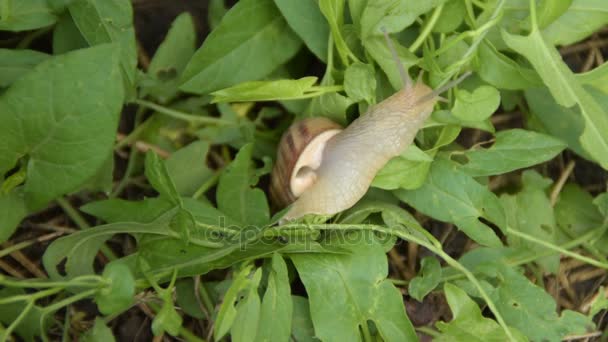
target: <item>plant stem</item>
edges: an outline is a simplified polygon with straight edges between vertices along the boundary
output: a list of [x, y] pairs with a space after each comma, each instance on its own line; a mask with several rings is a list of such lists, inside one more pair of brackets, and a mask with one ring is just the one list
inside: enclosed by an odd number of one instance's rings
[[169, 116], [173, 118], [185, 121], [192, 123], [197, 123], [219, 125], [229, 125], [233, 123], [219, 118], [198, 116], [186, 113], [156, 104], [145, 100], [137, 99], [133, 102], [139, 105], [156, 111], [159, 113]]
[[[56, 200], [59, 205], [70, 218], [70, 219], [76, 223], [78, 227], [82, 230], [90, 228], [90, 226], [78, 211], [73, 207], [69, 201], [62, 197], [58, 197]], [[117, 259], [117, 257], [111, 249], [107, 245], [103, 244], [100, 249], [107, 258], [112, 261]]]
[[429, 20], [424, 27], [422, 31], [417, 38], [412, 44], [409, 49], [410, 52], [415, 53], [420, 47], [424, 42], [430, 34], [435, 25], [436, 25], [437, 21], [441, 15], [444, 5], [444, 4], [439, 5], [441, 6], [436, 7], [431, 16]]
[[34, 305], [34, 301], [33, 300], [29, 301], [28, 301], [27, 305], [16, 318], [8, 327], [3, 333], [2, 338], [0, 341], [3, 342], [7, 341], [10, 336], [12, 332], [21, 322], [31, 310], [32, 309]]
[[200, 186], [192, 196], [192, 198], [197, 199], [201, 197], [206, 191], [217, 183], [221, 175], [224, 168], [220, 168], [206, 181]]
[[80, 300], [88, 297], [94, 294], [100, 290], [96, 287], [95, 289], [91, 289], [77, 294], [55, 303], [49, 306], [45, 307], [41, 310], [44, 316]]
[[510, 234], [515, 235], [525, 240], [538, 244], [547, 248], [581, 261], [597, 267], [599, 268], [608, 269], [608, 264], [603, 263], [596, 260], [579, 254], [560, 247], [527, 234], [520, 232], [509, 227], [507, 227], [507, 232]]
[[206, 342], [206, 340], [200, 338], [194, 334], [184, 327], [182, 326], [180, 329], [179, 333], [186, 341], [193, 342]]

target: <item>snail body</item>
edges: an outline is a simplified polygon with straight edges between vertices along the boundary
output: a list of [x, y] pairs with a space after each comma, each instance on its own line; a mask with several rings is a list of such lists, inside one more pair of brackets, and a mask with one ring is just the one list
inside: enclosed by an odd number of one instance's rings
[[401, 76], [404, 87], [388, 98], [374, 106], [344, 129], [325, 118], [311, 118], [294, 123], [283, 136], [279, 144], [278, 158], [271, 175], [271, 196], [274, 202], [280, 206], [292, 205], [280, 221], [294, 220], [309, 214], [329, 216], [350, 208], [365, 195], [375, 176], [390, 159], [399, 155], [410, 145], [439, 100], [441, 93], [462, 81], [468, 73], [438, 89], [434, 90], [423, 83], [421, 78], [414, 84], [400, 62], [391, 41], [385, 31], [386, 39]]
[[420, 82], [413, 86], [406, 87], [372, 108], [364, 115], [352, 122], [348, 127], [332, 136], [325, 143], [318, 167], [310, 171], [314, 175], [314, 183], [299, 195], [282, 220], [293, 220], [308, 214], [332, 215], [351, 207], [364, 196], [378, 171], [392, 158], [400, 154], [413, 140], [417, 132], [431, 113], [437, 99], [437, 95], [421, 103], [416, 101], [434, 92], [431, 88]]

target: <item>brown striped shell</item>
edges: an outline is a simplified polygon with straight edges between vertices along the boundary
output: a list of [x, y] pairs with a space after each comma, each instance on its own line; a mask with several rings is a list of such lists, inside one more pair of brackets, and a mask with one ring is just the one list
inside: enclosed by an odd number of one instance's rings
[[316, 177], [314, 171], [320, 166], [325, 142], [342, 130], [341, 126], [326, 118], [320, 117], [312, 117], [294, 123], [287, 129], [279, 142], [276, 161], [271, 176], [270, 196], [272, 201], [277, 207], [282, 208], [294, 202], [304, 190], [314, 184]]

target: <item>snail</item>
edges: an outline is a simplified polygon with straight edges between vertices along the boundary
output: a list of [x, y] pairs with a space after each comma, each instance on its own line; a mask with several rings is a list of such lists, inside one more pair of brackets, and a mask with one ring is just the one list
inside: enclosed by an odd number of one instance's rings
[[297, 219], [309, 214], [329, 216], [350, 208], [365, 195], [378, 171], [392, 158], [402, 153], [413, 141], [418, 131], [432, 112], [435, 105], [440, 99], [439, 94], [459, 83], [469, 74], [465, 74], [435, 91], [421, 81], [421, 76], [414, 84], [400, 62], [395, 49], [385, 32], [388, 45], [395, 60], [403, 83], [403, 88], [383, 101], [371, 108], [345, 128], [325, 118], [319, 117], [309, 118], [292, 124], [283, 135], [279, 143], [276, 162], [271, 174], [270, 196], [278, 206], [291, 206], [282, 218], [281, 223]]

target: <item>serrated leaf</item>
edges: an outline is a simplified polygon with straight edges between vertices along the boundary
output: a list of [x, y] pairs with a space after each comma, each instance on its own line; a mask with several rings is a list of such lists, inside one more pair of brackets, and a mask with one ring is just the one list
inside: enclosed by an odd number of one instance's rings
[[[76, 190], [94, 175], [106, 160], [113, 146], [123, 95], [117, 63], [117, 55], [114, 45], [106, 45], [98, 47], [76, 51], [50, 59], [40, 64], [31, 72], [17, 80], [0, 98], [0, 132], [4, 142], [0, 147], [0, 175], [12, 168], [20, 157], [29, 156], [27, 168], [27, 180], [24, 187], [25, 197], [28, 207], [33, 210], [39, 209], [58, 196]], [[86, 96], [72, 96], [86, 93]]]
[[482, 85], [472, 92], [462, 89], [457, 89], [455, 93], [456, 97], [455, 103], [452, 112], [456, 117], [466, 121], [482, 121], [490, 117], [497, 109], [500, 103], [500, 94], [496, 88], [490, 86]]
[[348, 232], [345, 240], [350, 242], [341, 246], [354, 253], [346, 255], [310, 254], [293, 254], [291, 257], [306, 288], [309, 298], [311, 314], [317, 337], [324, 341], [360, 341], [360, 327], [369, 320], [373, 321], [384, 341], [411, 341], [418, 340], [405, 311], [401, 294], [387, 279], [387, 261], [382, 247], [371, 232]]
[[361, 63], [353, 63], [346, 69], [344, 77], [344, 89], [348, 96], [355, 101], [365, 101], [369, 104], [374, 104], [376, 95], [376, 85], [375, 72], [372, 65]]
[[439, 283], [441, 279], [441, 266], [438, 260], [432, 257], [426, 257], [422, 259], [419, 274], [413, 279], [411, 281], [408, 287], [409, 294], [418, 301], [421, 302], [427, 294], [431, 292]]
[[[495, 321], [483, 316], [479, 307], [473, 300], [469, 298], [465, 292], [452, 284], [446, 283], [444, 286], [445, 295], [453, 315], [453, 319], [449, 323], [439, 322], [435, 325], [443, 333], [435, 341], [476, 341], [480, 342], [487, 341], [507, 341], [508, 337], [500, 325]], [[525, 336], [511, 328], [511, 333], [516, 336], [517, 341], [526, 341]]]
[[274, 253], [269, 265], [268, 285], [261, 304], [260, 313], [259, 324], [255, 341], [289, 341], [292, 323], [292, 300], [287, 265], [280, 254]]
[[228, 87], [241, 82], [262, 79], [293, 56], [300, 49], [301, 41], [289, 27], [272, 0], [245, 0], [239, 2], [228, 11], [217, 28], [208, 36], [202, 46], [194, 55], [187, 66], [181, 79], [182, 84], [180, 88], [185, 91], [202, 94]]
[[542, 81], [534, 70], [524, 67], [500, 52], [488, 41], [482, 41], [477, 51], [478, 55], [475, 66], [477, 74], [485, 81], [494, 86], [501, 89], [510, 89], [512, 90], [525, 89], [542, 85]]
[[387, 32], [391, 33], [400, 31], [414, 23], [417, 17], [446, 2], [446, 0], [432, 0], [421, 2], [401, 1], [382, 0], [378, 1], [369, 1], [363, 11], [361, 19], [361, 37], [366, 38], [369, 36], [382, 34], [382, 28], [385, 28]]
[[[523, 189], [518, 193], [513, 195], [505, 194], [501, 195], [500, 200], [505, 210], [508, 226], [513, 229], [538, 238], [544, 241], [556, 244], [558, 243], [558, 234], [556, 221], [554, 215], [553, 207], [545, 191], [551, 183], [550, 179], [546, 184], [547, 180], [534, 171], [527, 171], [522, 174]], [[513, 235], [507, 234], [510, 246], [517, 246], [527, 250], [533, 253], [544, 254], [550, 250], [547, 249]], [[558, 272], [560, 257], [557, 253], [537, 260], [538, 263], [543, 266], [546, 271], [554, 274]]]
[[527, 36], [512, 35], [503, 30], [502, 36], [509, 47], [526, 57], [534, 67], [551, 92], [558, 104], [568, 108], [577, 105], [585, 122], [585, 127], [580, 138], [582, 146], [603, 168], [608, 169], [608, 138], [603, 132], [608, 132], [608, 114], [584, 88], [580, 85], [572, 72], [563, 61], [557, 50], [544, 39], [538, 28], [534, 27], [531, 33]]
[[470, 175], [475, 176], [483, 176], [496, 175], [542, 163], [553, 158], [563, 150], [566, 146], [563, 142], [550, 136], [534, 132], [521, 129], [513, 129], [497, 132], [495, 139], [495, 143], [490, 147], [486, 149], [479, 148], [466, 151], [465, 155], [468, 161], [462, 168]]
[[166, 161], [167, 172], [174, 183], [177, 192], [183, 196], [192, 196], [204, 182], [208, 180], [213, 174], [211, 170], [207, 167], [206, 161], [209, 148], [209, 143], [204, 141], [196, 141], [174, 152]]
[[503, 245], [492, 229], [478, 219], [482, 217], [493, 222], [503, 230], [505, 226], [505, 218], [503, 210], [498, 199], [493, 193], [462, 171], [452, 162], [442, 159], [438, 159], [432, 164], [430, 173], [424, 185], [416, 190], [398, 190], [394, 192], [399, 198], [423, 213], [439, 220], [453, 223], [472, 239], [483, 245], [498, 247]]
[[[116, 234], [124, 233], [133, 234], [140, 234], [138, 233], [177, 237], [176, 234], [171, 232], [168, 227], [171, 220], [175, 214], [175, 211], [169, 211], [150, 223], [146, 224], [131, 222], [122, 222], [98, 226], [93, 229], [83, 230], [60, 238], [53, 241], [46, 250], [43, 256], [42, 261], [45, 268], [51, 279], [69, 279], [81, 275], [94, 274], [93, 262], [99, 250], [103, 243]], [[65, 259], [65, 276], [61, 275], [57, 268]]]
[[165, 38], [156, 51], [150, 62], [147, 73], [155, 81], [150, 85], [144, 87], [144, 91], [160, 101], [162, 103], [167, 103], [176, 97], [178, 93], [178, 87], [180, 83], [180, 77], [187, 64], [195, 52], [196, 36], [196, 32], [193, 19], [189, 13], [186, 12], [179, 15], [173, 22]]
[[269, 207], [264, 192], [260, 189], [251, 187], [252, 172], [251, 161], [251, 157], [253, 145], [249, 144], [241, 148], [235, 159], [223, 173], [219, 181], [217, 195], [218, 209], [238, 222], [247, 225], [261, 227], [265, 225], [269, 222]]
[[168, 172], [165, 162], [155, 153], [151, 151], [146, 152], [145, 167], [145, 173], [146, 177], [150, 183], [158, 193], [176, 205], [181, 204], [181, 199], [173, 181]]

